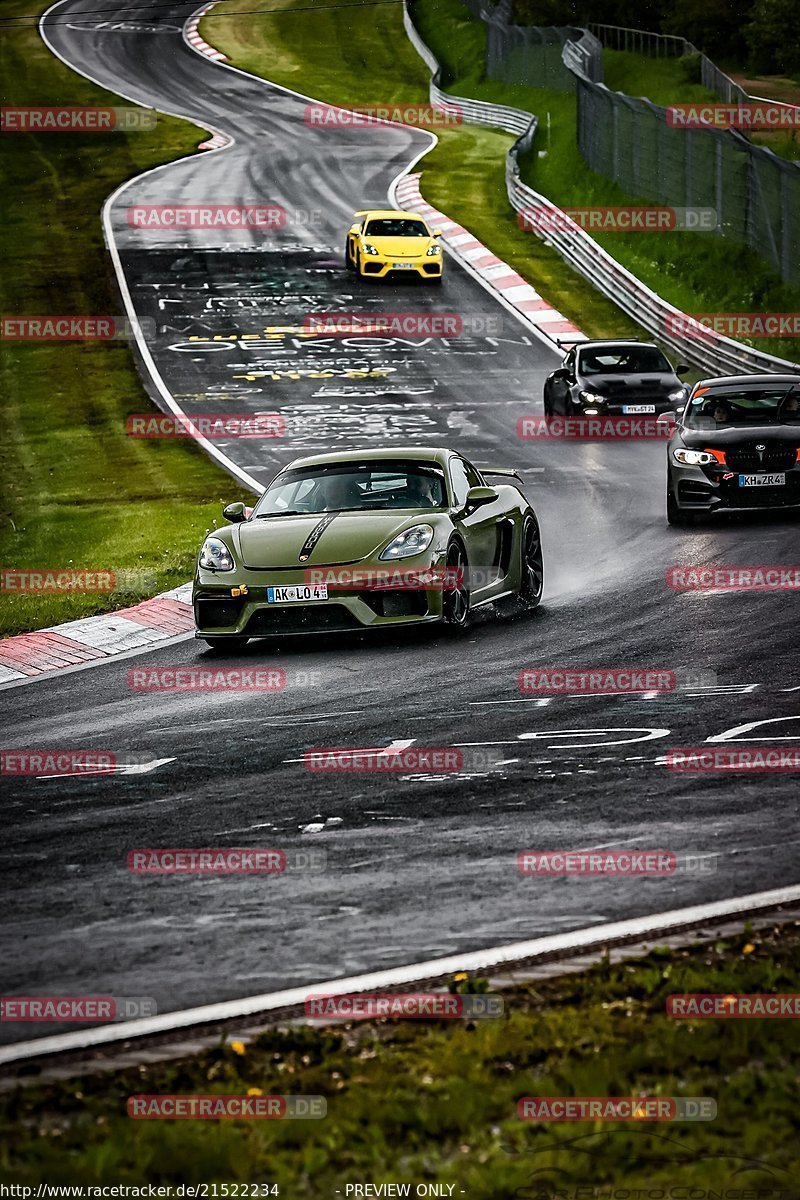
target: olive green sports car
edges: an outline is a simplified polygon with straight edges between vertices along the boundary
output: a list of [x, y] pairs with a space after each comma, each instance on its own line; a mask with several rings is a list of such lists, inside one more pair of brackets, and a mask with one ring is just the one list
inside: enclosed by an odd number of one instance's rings
[[[543, 568], [539, 525], [532, 507], [513, 480], [519, 478], [512, 468], [476, 468], [459, 454], [447, 449], [394, 448], [333, 453], [295, 460], [277, 474], [250, 512], [242, 503], [229, 504], [222, 513], [229, 523], [206, 538], [199, 555], [193, 590], [196, 636], [216, 648], [235, 648], [254, 638], [441, 622], [462, 629], [476, 608], [492, 603], [505, 614], [536, 608], [542, 596]], [[487, 486], [486, 475], [505, 479], [498, 487]]]

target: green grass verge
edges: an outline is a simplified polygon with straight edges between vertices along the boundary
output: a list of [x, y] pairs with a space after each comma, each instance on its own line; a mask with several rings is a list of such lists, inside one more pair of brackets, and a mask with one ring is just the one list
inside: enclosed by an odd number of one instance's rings
[[[800, 1168], [796, 1023], [789, 1019], [677, 1020], [665, 1016], [666, 997], [676, 993], [793, 992], [800, 970], [800, 925], [796, 924], [683, 950], [661, 950], [617, 966], [604, 961], [588, 972], [506, 990], [504, 1016], [500, 1019], [353, 1023], [320, 1029], [293, 1027], [266, 1031], [247, 1045], [231, 1042], [181, 1061], [17, 1089], [0, 1104], [1, 1167], [5, 1183], [129, 1184], [278, 1183], [281, 1196], [314, 1200], [345, 1195], [346, 1184], [445, 1182], [473, 1200], [605, 1196], [612, 1185], [628, 1190], [617, 1195], [711, 1196], [681, 1189], [716, 1189], [720, 1196], [745, 1198], [767, 1195], [796, 1198]], [[649, 1125], [528, 1123], [516, 1119], [518, 1098], [534, 1096], [712, 1096], [719, 1110], [713, 1122]], [[328, 1115], [319, 1121], [132, 1121], [125, 1116], [128, 1095], [245, 1094], [252, 1088], [265, 1094], [324, 1095]]]
[[[695, 80], [695, 69], [699, 78], [699, 58], [693, 55], [679, 58], [651, 58], [627, 52], [606, 49], [604, 53], [605, 83], [611, 90], [620, 91], [635, 97], [645, 97], [661, 107], [682, 102], [702, 101], [719, 102], [717, 95]], [[750, 135], [753, 143], [767, 147], [777, 154], [792, 161], [800, 160], [800, 137], [796, 129], [791, 131], [759, 132]], [[766, 89], [770, 85], [748, 80], [750, 94], [773, 98]], [[798, 103], [797, 99], [791, 98], [786, 103]]]
[[[3, 485], [0, 566], [8, 568], [88, 569], [135, 569], [142, 572], [142, 583], [131, 592], [106, 594], [4, 595], [0, 632], [7, 634], [33, 629], [126, 605], [190, 579], [197, 547], [207, 527], [218, 522], [221, 499], [244, 498], [241, 489], [192, 444], [133, 440], [124, 434], [126, 413], [152, 410], [125, 343], [2, 343], [3, 438], [0, 447]], [[108, 315], [122, 311], [101, 231], [100, 210], [104, 199], [121, 181], [153, 166], [191, 153], [203, 138], [201, 131], [177, 119], [160, 116], [155, 130], [139, 132], [16, 134], [3, 135], [3, 271], [0, 280], [0, 311], [9, 315]], [[125, 103], [67, 69], [46, 48], [33, 24], [28, 28], [4, 29], [0, 46], [0, 88], [4, 105], [116, 105]], [[27, 0], [5, 0], [5, 17], [33, 11]]]

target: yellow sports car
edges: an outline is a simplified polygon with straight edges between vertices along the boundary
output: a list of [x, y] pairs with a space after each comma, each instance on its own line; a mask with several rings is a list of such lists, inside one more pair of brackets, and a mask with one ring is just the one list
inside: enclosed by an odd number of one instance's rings
[[417, 213], [395, 210], [369, 210], [357, 212], [347, 235], [345, 258], [347, 268], [354, 271], [361, 277], [387, 278], [414, 273], [437, 284], [441, 282], [443, 269], [443, 254], [437, 239], [441, 236], [440, 230], [431, 230], [423, 218]]

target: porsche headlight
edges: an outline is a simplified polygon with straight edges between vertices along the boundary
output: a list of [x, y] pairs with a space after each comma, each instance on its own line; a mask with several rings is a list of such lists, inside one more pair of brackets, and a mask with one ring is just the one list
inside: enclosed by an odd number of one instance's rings
[[602, 395], [586, 390], [580, 390], [580, 400], [593, 404], [602, 404], [606, 402], [606, 397]]
[[234, 570], [234, 563], [229, 549], [221, 539], [214, 537], [208, 537], [202, 547], [199, 558], [199, 566], [208, 570], [225, 572]]
[[687, 388], [682, 386], [668, 393], [668, 399], [673, 402], [676, 402], [684, 399], [687, 394]]
[[377, 256], [380, 252], [373, 245], [368, 243], [364, 243], [363, 248], [365, 254], [369, 255], [373, 255]]
[[678, 448], [673, 451], [673, 457], [678, 464], [688, 466], [709, 465], [718, 461], [714, 455], [707, 451], [699, 451], [695, 450]]
[[423, 552], [429, 547], [434, 535], [434, 528], [427, 524], [418, 524], [402, 532], [380, 553], [380, 560], [394, 560], [412, 556]]
[[441, 249], [439, 245], [434, 243], [428, 248], [427, 252], [427, 256], [433, 256], [441, 254]]

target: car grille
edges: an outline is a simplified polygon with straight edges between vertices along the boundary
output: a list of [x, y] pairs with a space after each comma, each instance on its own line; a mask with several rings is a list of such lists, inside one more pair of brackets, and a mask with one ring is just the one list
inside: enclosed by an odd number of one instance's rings
[[351, 611], [342, 605], [334, 604], [316, 606], [312, 605], [291, 606], [260, 609], [255, 612], [248, 623], [244, 632], [250, 636], [273, 634], [336, 631], [364, 628]]
[[764, 471], [769, 472], [791, 470], [795, 465], [797, 454], [795, 448], [790, 446], [767, 446], [766, 450], [759, 453], [755, 449], [755, 444], [732, 447], [726, 453], [726, 463], [731, 470], [749, 473]]
[[203, 629], [223, 628], [237, 625], [244, 601], [232, 599], [208, 599], [198, 598], [195, 602], [195, 618], [198, 628]]
[[374, 274], [379, 273], [383, 268], [382, 264], [373, 262], [365, 262], [363, 265], [363, 270], [365, 274]]
[[388, 617], [423, 616], [428, 613], [428, 605], [427, 594], [424, 590], [399, 590], [395, 589], [379, 590], [375, 589], [358, 593], [359, 597], [377, 616]]

